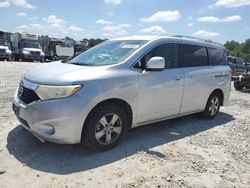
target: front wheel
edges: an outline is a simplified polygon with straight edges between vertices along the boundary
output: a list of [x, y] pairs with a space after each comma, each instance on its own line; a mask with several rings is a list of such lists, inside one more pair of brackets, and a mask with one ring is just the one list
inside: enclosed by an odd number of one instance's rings
[[118, 145], [120, 141], [125, 135], [127, 131], [128, 123], [127, 116], [123, 109], [119, 106], [115, 104], [111, 103], [107, 103], [98, 107], [91, 113], [83, 129], [83, 135], [82, 133], [83, 138], [82, 138], [84, 143], [90, 150], [95, 151], [105, 151], [113, 148]]
[[217, 114], [219, 111], [220, 107], [222, 103], [222, 100], [220, 95], [218, 94], [220, 93], [215, 92], [211, 94], [207, 102], [205, 109], [201, 114], [202, 117], [206, 119], [214, 119]]

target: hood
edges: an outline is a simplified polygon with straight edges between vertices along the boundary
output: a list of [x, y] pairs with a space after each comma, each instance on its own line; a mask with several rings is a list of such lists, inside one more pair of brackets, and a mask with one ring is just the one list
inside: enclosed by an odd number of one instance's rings
[[35, 48], [23, 48], [23, 50], [30, 51], [36, 51], [41, 52], [41, 49]]
[[110, 66], [83, 66], [70, 64], [66, 63], [61, 63], [60, 61], [58, 62], [54, 62], [41, 65], [36, 67], [25, 74], [24, 78], [29, 81], [35, 83], [47, 85], [70, 85], [74, 83], [80, 83], [83, 81], [89, 80], [96, 79], [96, 77], [101, 75], [106, 74], [106, 69]]

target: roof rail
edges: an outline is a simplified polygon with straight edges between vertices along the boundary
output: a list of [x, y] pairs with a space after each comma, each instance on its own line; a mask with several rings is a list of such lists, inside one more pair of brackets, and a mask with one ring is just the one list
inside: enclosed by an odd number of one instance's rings
[[217, 42], [213, 41], [209, 39], [205, 39], [196, 37], [181, 35], [171, 35], [171, 37], [185, 38], [190, 39], [194, 39], [202, 42], [206, 42], [215, 44], [223, 46], [223, 45]]

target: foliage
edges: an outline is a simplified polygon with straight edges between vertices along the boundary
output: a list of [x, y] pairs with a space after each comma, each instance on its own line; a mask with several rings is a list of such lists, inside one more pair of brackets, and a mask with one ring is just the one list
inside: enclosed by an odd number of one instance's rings
[[238, 42], [233, 40], [234, 41], [228, 41], [223, 45], [225, 46], [227, 50], [227, 54], [231, 56], [233, 56], [240, 57], [244, 59], [248, 62], [250, 62], [250, 39], [247, 39], [245, 42], [241, 43]]
[[88, 39], [89, 43], [89, 48], [90, 48], [105, 41], [106, 40], [108, 39], [102, 39], [98, 38], [96, 39], [90, 38], [92, 39]]

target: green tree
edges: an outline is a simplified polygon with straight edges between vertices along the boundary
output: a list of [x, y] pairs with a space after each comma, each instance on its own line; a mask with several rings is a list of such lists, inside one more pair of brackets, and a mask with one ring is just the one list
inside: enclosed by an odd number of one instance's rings
[[250, 39], [247, 39], [245, 42], [241, 43], [238, 42], [233, 40], [232, 41], [228, 41], [223, 45], [225, 46], [227, 50], [227, 54], [231, 56], [241, 57], [242, 58], [249, 62], [250, 62]]

